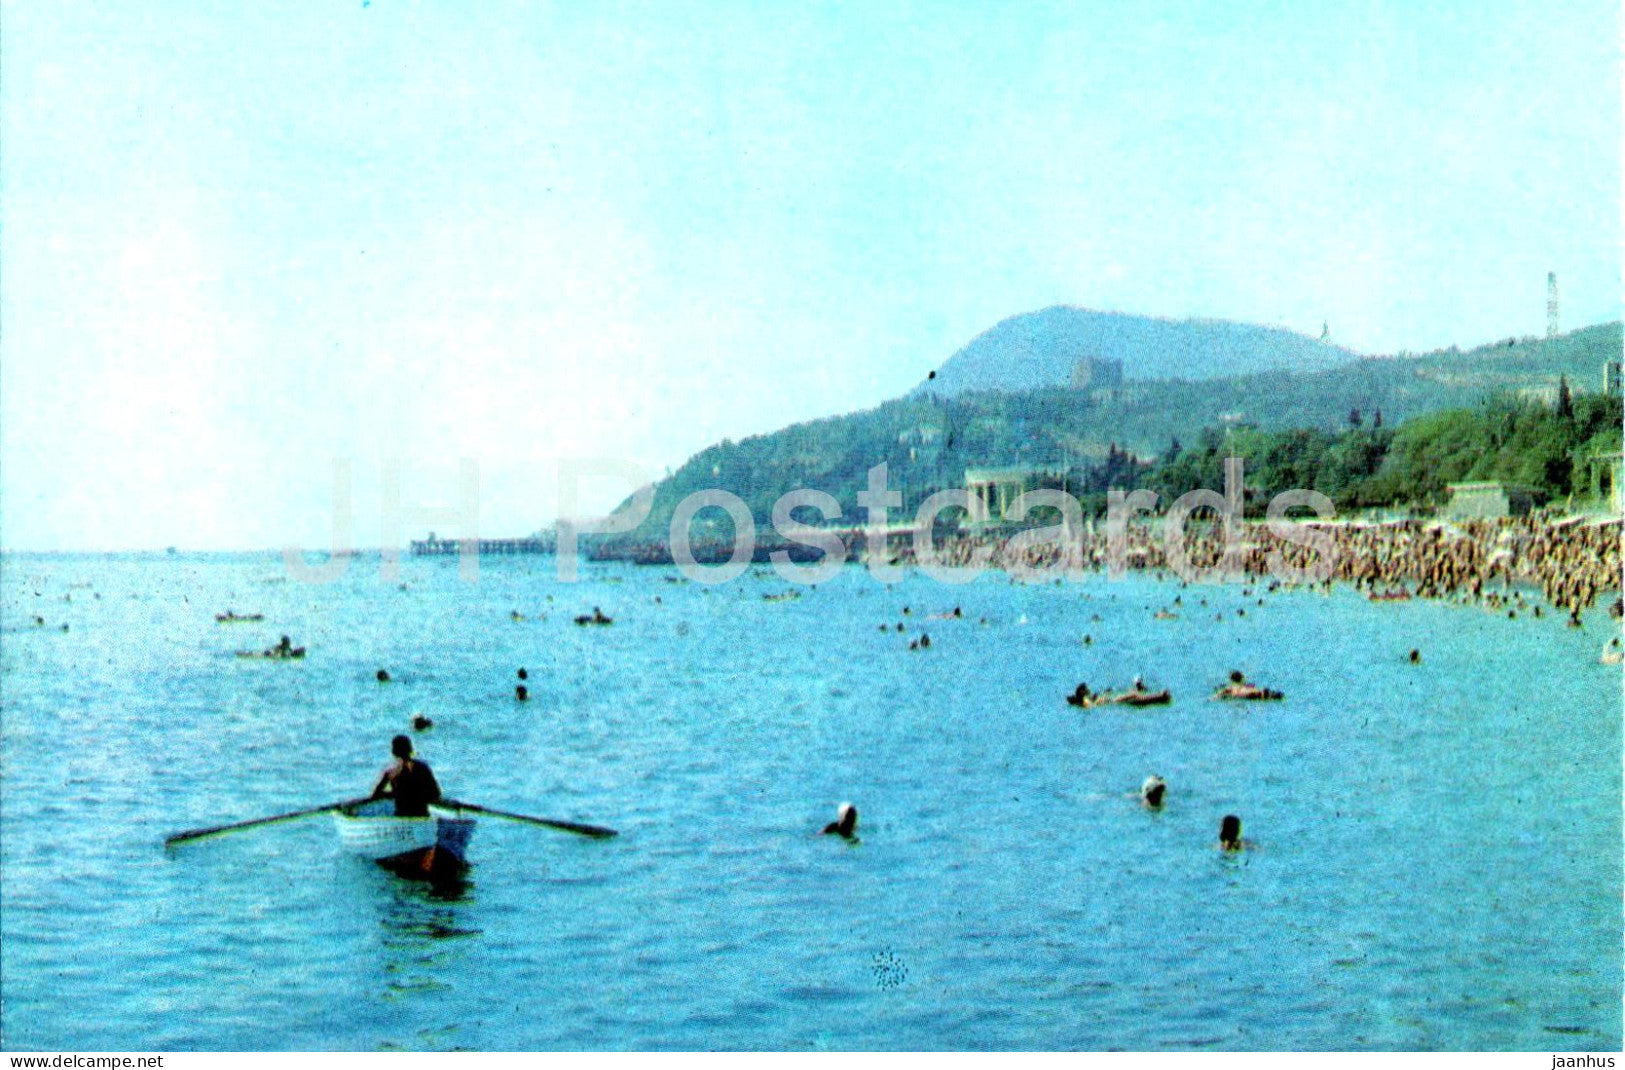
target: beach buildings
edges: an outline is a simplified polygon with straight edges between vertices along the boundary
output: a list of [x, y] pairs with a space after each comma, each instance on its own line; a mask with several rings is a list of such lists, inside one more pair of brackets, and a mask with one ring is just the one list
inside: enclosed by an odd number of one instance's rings
[[1448, 484], [1446, 488], [1449, 496], [1441, 512], [1442, 517], [1452, 519], [1491, 518], [1526, 516], [1535, 506], [1534, 492], [1528, 488], [1494, 482], [1465, 482]]
[[1625, 453], [1615, 451], [1596, 454], [1587, 459], [1590, 495], [1599, 503], [1605, 503], [1609, 512], [1617, 516], [1622, 510], [1621, 484], [1625, 479]]

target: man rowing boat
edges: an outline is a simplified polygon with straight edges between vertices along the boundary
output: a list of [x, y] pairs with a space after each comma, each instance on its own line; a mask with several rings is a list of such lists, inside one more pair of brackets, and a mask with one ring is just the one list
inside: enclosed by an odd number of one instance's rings
[[396, 817], [427, 817], [429, 804], [441, 801], [441, 790], [429, 766], [413, 757], [413, 744], [408, 736], [398, 735], [392, 739], [391, 750], [397, 760], [385, 769], [373, 791], [372, 798], [394, 798]]

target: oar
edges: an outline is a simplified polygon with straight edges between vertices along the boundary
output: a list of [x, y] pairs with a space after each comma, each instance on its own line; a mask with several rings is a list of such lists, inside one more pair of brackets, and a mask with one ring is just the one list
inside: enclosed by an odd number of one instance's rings
[[369, 796], [281, 814], [263, 818], [185, 831], [167, 837], [164, 842], [166, 847], [179, 843], [215, 834], [255, 827], [336, 810], [370, 801]]
[[596, 838], [610, 838], [618, 835], [617, 831], [613, 829], [585, 824], [541, 818], [498, 810], [456, 800], [445, 799], [439, 805], [462, 809], [516, 821], [544, 826]]

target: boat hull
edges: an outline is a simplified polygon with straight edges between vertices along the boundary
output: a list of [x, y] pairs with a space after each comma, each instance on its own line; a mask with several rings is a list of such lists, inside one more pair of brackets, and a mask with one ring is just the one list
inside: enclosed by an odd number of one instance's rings
[[428, 817], [396, 817], [393, 813], [393, 802], [385, 799], [372, 801], [357, 807], [334, 812], [334, 824], [340, 845], [347, 852], [371, 858], [393, 869], [435, 871], [466, 866], [467, 848], [476, 823], [475, 819], [454, 808], [431, 806]]

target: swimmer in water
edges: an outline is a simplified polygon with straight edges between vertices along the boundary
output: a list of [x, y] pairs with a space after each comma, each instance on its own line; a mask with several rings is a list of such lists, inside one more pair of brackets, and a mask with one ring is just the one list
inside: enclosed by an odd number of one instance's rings
[[519, 679], [523, 681], [528, 679], [528, 673], [525, 667], [520, 667], [517, 671], [518, 680]]
[[1142, 785], [1141, 792], [1142, 804], [1147, 808], [1153, 810], [1160, 810], [1166, 790], [1166, 782], [1158, 776], [1152, 775], [1147, 777]]
[[391, 678], [389, 673], [385, 669], [379, 668], [376, 673], [376, 680], [380, 683], [385, 683], [390, 682]]
[[1420, 650], [1414, 648], [1410, 651], [1409, 660], [1411, 664], [1419, 664], [1421, 660]]
[[1241, 819], [1234, 815], [1227, 815], [1222, 818], [1219, 836], [1219, 844], [1221, 849], [1227, 852], [1239, 852], [1244, 848], [1245, 842], [1241, 837]]
[[527, 701], [529, 697], [526, 685], [521, 684], [516, 686], [515, 691], [515, 699], [522, 702]]
[[837, 835], [850, 842], [856, 842], [855, 832], [858, 818], [858, 813], [854, 805], [850, 803], [842, 803], [838, 809], [836, 821], [825, 826], [821, 833], [827, 835]]

